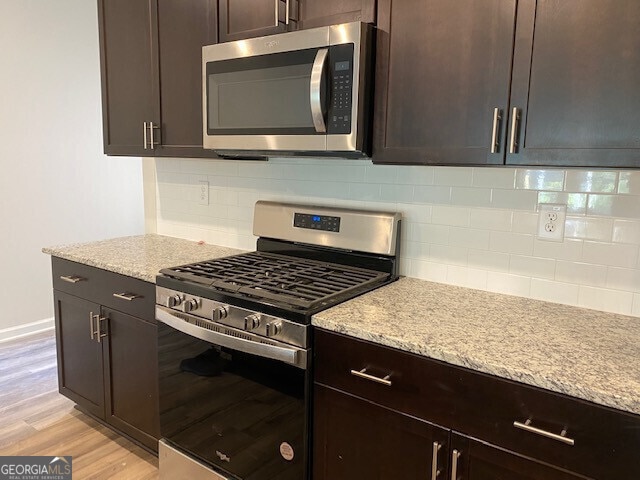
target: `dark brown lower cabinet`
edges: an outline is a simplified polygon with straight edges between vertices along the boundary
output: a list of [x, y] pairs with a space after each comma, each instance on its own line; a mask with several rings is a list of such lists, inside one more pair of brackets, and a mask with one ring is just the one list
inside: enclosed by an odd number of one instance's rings
[[349, 480], [357, 478], [378, 480], [415, 479], [442, 480], [630, 480], [640, 478], [640, 462], [636, 461], [640, 440], [640, 416], [598, 405], [568, 396], [335, 333], [316, 329], [314, 343], [314, 427], [313, 464], [314, 480]]
[[60, 393], [71, 399], [83, 410], [152, 450], [157, 451], [159, 434], [157, 371], [157, 329], [154, 312], [154, 286], [147, 282], [54, 257], [53, 264], [55, 312], [59, 384]]
[[451, 442], [452, 446], [449, 455], [451, 466], [456, 462], [456, 471], [443, 478], [461, 480], [583, 480], [588, 477], [579, 476], [544, 464], [507, 450], [454, 433]]
[[432, 471], [434, 457], [438, 468], [446, 469], [445, 453], [448, 446], [448, 431], [432, 424], [385, 408], [346, 393], [321, 385], [316, 385], [314, 396], [314, 434], [313, 475], [314, 480], [364, 479], [372, 480], [429, 478], [427, 473]]

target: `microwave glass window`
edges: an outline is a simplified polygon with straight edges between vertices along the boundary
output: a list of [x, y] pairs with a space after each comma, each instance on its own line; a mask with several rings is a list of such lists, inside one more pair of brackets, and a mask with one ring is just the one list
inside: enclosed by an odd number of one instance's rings
[[235, 129], [288, 128], [313, 127], [311, 109], [309, 100], [310, 90], [311, 64], [298, 64], [276, 67], [208, 74], [208, 113], [209, 129]]

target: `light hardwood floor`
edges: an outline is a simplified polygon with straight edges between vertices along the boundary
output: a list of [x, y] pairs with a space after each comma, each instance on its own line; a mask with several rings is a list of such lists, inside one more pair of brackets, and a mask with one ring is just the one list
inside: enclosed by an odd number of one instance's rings
[[0, 456], [11, 455], [39, 455], [72, 456], [73, 480], [98, 480], [105, 479], [142, 480], [158, 478], [157, 458], [74, 408], [74, 404], [57, 392], [57, 370], [54, 332], [51, 331], [0, 344]]

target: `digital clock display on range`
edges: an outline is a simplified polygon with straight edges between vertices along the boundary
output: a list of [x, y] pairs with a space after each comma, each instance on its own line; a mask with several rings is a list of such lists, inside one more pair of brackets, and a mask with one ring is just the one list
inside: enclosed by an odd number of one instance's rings
[[331, 232], [340, 232], [340, 217], [313, 214], [299, 213], [294, 213], [294, 227]]

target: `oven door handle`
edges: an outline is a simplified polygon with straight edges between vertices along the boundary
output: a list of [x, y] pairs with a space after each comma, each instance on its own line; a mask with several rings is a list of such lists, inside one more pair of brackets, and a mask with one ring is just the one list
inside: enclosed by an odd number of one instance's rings
[[[307, 358], [306, 351], [295, 347], [286, 347], [266, 344], [233, 336], [203, 328], [186, 321], [180, 317], [197, 318], [187, 314], [175, 312], [163, 306], [156, 305], [156, 320], [165, 324], [183, 333], [210, 343], [264, 358], [274, 359], [301, 368], [306, 369]], [[232, 328], [224, 326], [222, 328], [233, 330]]]
[[321, 87], [323, 74], [328, 53], [328, 49], [324, 48], [318, 50], [312, 66], [310, 81], [310, 104], [313, 122], [316, 132], [321, 133], [326, 133], [326, 126], [322, 109], [321, 96]]

